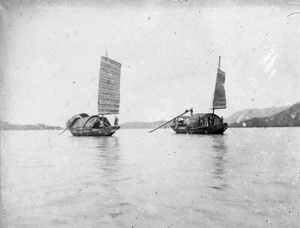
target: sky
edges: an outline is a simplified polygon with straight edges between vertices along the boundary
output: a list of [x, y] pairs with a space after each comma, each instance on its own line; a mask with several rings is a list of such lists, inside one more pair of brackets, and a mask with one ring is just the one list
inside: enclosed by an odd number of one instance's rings
[[275, 107], [292, 105], [300, 100], [300, 2], [285, 0], [273, 1], [273, 5], [254, 0], [255, 4], [249, 4], [244, 1], [225, 1], [221, 3], [214, 1], [178, 1], [66, 1], [2, 1], [0, 6], [1, 18], [0, 24], [1, 40], [1, 121], [17, 124], [34, 124], [43, 123], [47, 125], [64, 126], [67, 120], [74, 115], [80, 113], [97, 114], [97, 97], [101, 55], [105, 56], [107, 51], [108, 57], [121, 63], [121, 96], [119, 122], [168, 120], [193, 107], [194, 113], [211, 112], [219, 56], [221, 56], [221, 68], [226, 74], [225, 86], [227, 101], [227, 109], [216, 110], [216, 114], [227, 117], [243, 109]]

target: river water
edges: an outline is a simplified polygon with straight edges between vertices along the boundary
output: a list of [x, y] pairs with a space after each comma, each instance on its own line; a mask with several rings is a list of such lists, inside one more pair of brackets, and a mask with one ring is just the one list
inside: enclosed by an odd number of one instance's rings
[[300, 128], [254, 128], [236, 129], [228, 129], [224, 135], [177, 135], [170, 129], [162, 129], [149, 134], [147, 130], [131, 130], [121, 129], [112, 137], [74, 137], [68, 132], [58, 136], [59, 131], [1, 131], [1, 185], [2, 227], [118, 227], [122, 228], [141, 227], [179, 227], [300, 227]]

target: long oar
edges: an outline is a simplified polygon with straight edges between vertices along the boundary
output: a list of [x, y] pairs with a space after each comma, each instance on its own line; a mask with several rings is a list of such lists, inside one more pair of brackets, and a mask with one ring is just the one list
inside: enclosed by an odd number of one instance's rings
[[230, 128], [228, 124], [228, 128], [231, 129], [235, 134], [235, 132], [231, 127]]
[[70, 128], [67, 128], [60, 133], [58, 134], [60, 135], [65, 132], [65, 131], [69, 129]]
[[191, 111], [193, 108], [189, 109], [191, 110], [187, 110], [183, 113], [175, 117], [169, 121], [162, 125], [148, 132], [150, 133], [164, 126], [172, 121], [177, 118]]

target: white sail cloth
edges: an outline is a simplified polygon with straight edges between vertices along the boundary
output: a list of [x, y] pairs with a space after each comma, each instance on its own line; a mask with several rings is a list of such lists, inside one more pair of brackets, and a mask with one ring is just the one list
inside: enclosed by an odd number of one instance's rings
[[101, 114], [118, 114], [119, 112], [120, 100], [120, 82], [121, 68], [121, 64], [117, 62], [106, 57], [101, 57], [100, 74], [99, 80], [98, 99], [98, 113]]

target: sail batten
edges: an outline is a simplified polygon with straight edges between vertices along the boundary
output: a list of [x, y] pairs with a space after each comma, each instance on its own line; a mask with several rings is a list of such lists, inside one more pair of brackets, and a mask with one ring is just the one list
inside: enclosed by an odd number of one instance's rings
[[119, 112], [120, 98], [120, 82], [121, 68], [121, 64], [117, 62], [106, 57], [101, 57], [100, 74], [99, 82], [98, 97], [98, 113], [101, 114], [118, 114]]
[[213, 105], [212, 109], [225, 109], [226, 107], [226, 97], [224, 83], [225, 85], [225, 72], [224, 72], [219, 69], [218, 69], [215, 88], [214, 94]]

